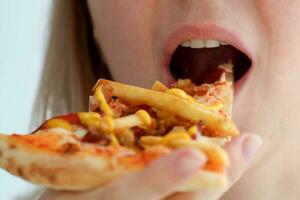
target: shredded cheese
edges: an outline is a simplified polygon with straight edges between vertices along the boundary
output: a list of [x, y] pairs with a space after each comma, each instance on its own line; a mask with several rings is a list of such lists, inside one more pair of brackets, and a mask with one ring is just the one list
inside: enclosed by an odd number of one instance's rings
[[100, 110], [104, 112], [107, 116], [113, 116], [113, 112], [112, 110], [106, 101], [105, 97], [102, 90], [102, 85], [100, 85], [100, 86], [96, 88], [95, 96], [97, 100], [99, 103]]

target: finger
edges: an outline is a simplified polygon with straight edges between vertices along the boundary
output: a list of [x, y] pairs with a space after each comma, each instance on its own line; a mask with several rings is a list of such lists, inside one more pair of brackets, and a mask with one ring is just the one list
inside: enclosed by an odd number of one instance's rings
[[257, 151], [262, 144], [262, 140], [260, 136], [254, 134], [250, 134], [246, 133], [241, 135], [241, 136], [236, 138], [225, 146], [225, 148], [227, 151], [229, 155], [231, 161], [231, 165], [228, 170], [228, 175], [230, 183], [231, 184], [238, 180]]
[[161, 199], [167, 196], [176, 191], [177, 188], [189, 178], [194, 175], [196, 171], [203, 167], [206, 162], [206, 158], [205, 155], [198, 151], [193, 149], [181, 149], [174, 152], [169, 155], [155, 161], [151, 164], [143, 171], [123, 178], [109, 186], [105, 188], [102, 192], [101, 199], [129, 199], [133, 200], [138, 199], [150, 200], [155, 199]]
[[[262, 142], [261, 138], [257, 135], [251, 134], [246, 134], [246, 133], [234, 139], [229, 143], [225, 147], [225, 148], [229, 155], [231, 161], [231, 165], [228, 171], [228, 177], [231, 186], [240, 178], [242, 174], [245, 170], [248, 164], [251, 160], [255, 153], [259, 148], [261, 146]], [[215, 191], [211, 190], [200, 189], [197, 191], [193, 192], [181, 193], [177, 193], [169, 197], [168, 200], [182, 200], [186, 199], [191, 200], [195, 199], [200, 200], [215, 200], [221, 197], [226, 191], [226, 190]]]
[[219, 191], [209, 190], [201, 189], [195, 192], [177, 193], [174, 194], [167, 198], [166, 200], [217, 200], [222, 194], [223, 193]]

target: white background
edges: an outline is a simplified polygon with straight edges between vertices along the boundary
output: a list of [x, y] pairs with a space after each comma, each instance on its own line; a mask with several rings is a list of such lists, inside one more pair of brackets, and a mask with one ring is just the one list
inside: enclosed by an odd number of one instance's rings
[[[35, 95], [38, 83], [42, 64], [48, 37], [49, 13], [51, 5], [51, 0], [0, 0], [0, 133], [13, 133], [11, 132], [25, 133], [29, 131], [29, 124]], [[35, 192], [35, 187], [19, 179], [14, 177], [0, 169], [0, 200], [19, 200], [28, 198], [28, 194]]]

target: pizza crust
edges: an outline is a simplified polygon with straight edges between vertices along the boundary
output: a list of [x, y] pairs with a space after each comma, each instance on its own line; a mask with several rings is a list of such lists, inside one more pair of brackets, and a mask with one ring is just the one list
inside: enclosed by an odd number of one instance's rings
[[[0, 147], [1, 154], [0, 165], [2, 167], [11, 173], [24, 179], [34, 183], [39, 184], [56, 189], [79, 190], [83, 190], [95, 187], [108, 179], [108, 177], [104, 176], [100, 171], [107, 171], [107, 163], [102, 156], [88, 155], [80, 155], [73, 153], [63, 154], [59, 152], [44, 151], [43, 149], [38, 149], [37, 147], [26, 145], [13, 139], [8, 136], [0, 136]], [[100, 179], [101, 183], [99, 183]]]
[[[16, 136], [0, 135], [0, 166], [12, 174], [34, 183], [58, 190], [81, 191], [93, 189], [104, 185], [118, 177], [142, 170], [146, 166], [151, 162], [156, 159], [171, 152], [167, 147], [155, 147], [140, 153], [135, 152], [130, 149], [123, 147], [100, 147], [97, 145], [82, 143], [76, 140], [76, 136], [62, 129], [50, 129], [48, 130], [40, 130], [33, 135], [21, 136]], [[178, 190], [182, 192], [189, 191], [193, 191], [200, 188], [207, 188], [222, 189], [226, 187], [227, 183], [227, 179], [225, 174], [201, 170], [196, 175], [181, 186]], [[43, 139], [47, 139], [48, 143], [42, 143]], [[36, 143], [33, 139], [35, 137], [39, 138]]]

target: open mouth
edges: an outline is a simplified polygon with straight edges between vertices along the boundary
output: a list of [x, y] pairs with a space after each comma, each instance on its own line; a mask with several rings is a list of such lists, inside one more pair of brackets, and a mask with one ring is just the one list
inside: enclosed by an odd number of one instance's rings
[[246, 54], [234, 47], [229, 44], [217, 40], [207, 39], [209, 40], [196, 39], [184, 41], [180, 44], [172, 55], [171, 60], [169, 67], [170, 71], [172, 75], [175, 80], [180, 79], [189, 79], [197, 84], [210, 83], [217, 81], [219, 79], [218, 72], [218, 66], [222, 64], [229, 63], [233, 64], [234, 80], [235, 82], [241, 79], [246, 73], [250, 68], [252, 64], [251, 60]]

